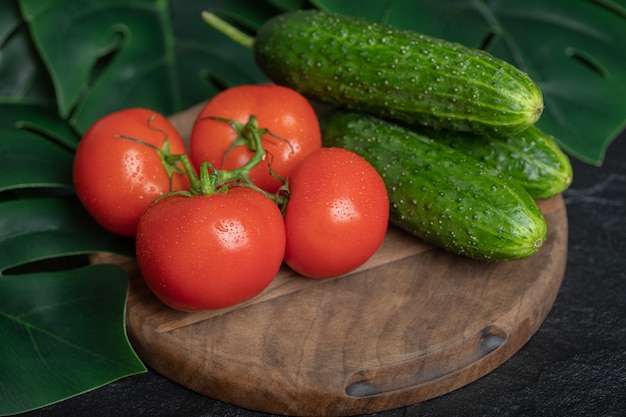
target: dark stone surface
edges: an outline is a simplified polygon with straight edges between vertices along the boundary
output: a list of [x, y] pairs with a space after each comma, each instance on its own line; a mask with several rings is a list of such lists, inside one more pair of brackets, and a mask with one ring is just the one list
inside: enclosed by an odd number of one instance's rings
[[[603, 416], [624, 416], [626, 411], [626, 250], [626, 134], [622, 134], [609, 148], [606, 161], [602, 167], [595, 167], [574, 161], [575, 182], [564, 195], [569, 219], [569, 247], [567, 268], [563, 283], [552, 310], [543, 325], [529, 342], [514, 356], [490, 374], [459, 390], [426, 402], [398, 409], [371, 414], [382, 417], [427, 416]], [[262, 417], [270, 415], [234, 407], [195, 393], [165, 379], [153, 371], [127, 378], [68, 400], [22, 415], [31, 417], [46, 416], [108, 416]]]

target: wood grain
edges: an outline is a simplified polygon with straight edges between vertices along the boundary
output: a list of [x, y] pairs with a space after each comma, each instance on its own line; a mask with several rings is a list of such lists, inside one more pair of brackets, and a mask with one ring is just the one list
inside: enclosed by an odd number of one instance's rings
[[248, 302], [232, 308], [208, 312], [184, 313], [171, 310], [158, 301], [146, 286], [132, 260], [125, 263], [131, 275], [131, 285], [127, 307], [127, 325], [130, 338], [142, 360], [161, 374], [199, 393], [246, 408], [277, 414], [311, 416], [337, 416], [370, 413], [403, 406], [442, 395], [472, 382], [491, 371], [515, 354], [538, 329], [552, 306], [564, 274], [567, 252], [567, 216], [561, 196], [539, 203], [549, 224], [549, 234], [545, 245], [536, 255], [520, 261], [500, 262], [480, 262], [453, 255], [432, 247], [392, 227], [383, 245], [373, 258], [355, 272], [333, 280], [311, 280], [295, 275], [284, 267], [267, 290]]

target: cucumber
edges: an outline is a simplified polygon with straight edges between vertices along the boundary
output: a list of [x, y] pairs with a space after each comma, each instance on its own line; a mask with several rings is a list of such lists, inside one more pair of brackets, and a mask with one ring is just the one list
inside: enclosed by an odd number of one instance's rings
[[569, 158], [558, 145], [553, 136], [542, 131], [536, 126], [532, 126], [521, 132], [504, 138], [499, 138], [448, 131], [437, 131], [416, 127], [411, 129], [456, 149], [498, 170], [507, 176], [521, 184], [530, 194], [534, 199], [546, 199], [562, 193], [571, 185], [573, 178], [573, 171]]
[[279, 15], [269, 20], [260, 27], [253, 42], [256, 63], [271, 81], [293, 88], [313, 100], [382, 117], [433, 128], [472, 132], [497, 136], [506, 136], [520, 132], [536, 122], [542, 113], [544, 105], [541, 91], [528, 75], [510, 64], [483, 51], [421, 34], [371, 22], [363, 19], [317, 10], [298, 10]]
[[500, 172], [448, 146], [394, 123], [363, 113], [334, 111], [326, 114], [321, 119], [324, 145], [341, 147], [351, 150], [367, 159], [381, 175], [387, 187], [390, 201], [390, 222], [426, 242], [454, 253], [482, 260], [509, 260], [525, 258], [537, 252], [546, 240], [547, 223], [535, 201], [521, 185], [507, 178]]

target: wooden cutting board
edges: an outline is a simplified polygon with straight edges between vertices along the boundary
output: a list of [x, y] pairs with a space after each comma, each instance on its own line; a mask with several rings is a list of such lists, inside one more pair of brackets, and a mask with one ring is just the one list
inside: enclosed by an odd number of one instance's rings
[[[524, 260], [505, 262], [481, 262], [450, 254], [427, 245], [399, 230], [391, 228], [382, 247], [366, 264], [351, 274], [332, 280], [312, 280], [301, 277], [284, 268], [264, 292], [248, 302], [228, 309], [194, 313], [177, 312], [161, 304], [145, 285], [134, 263], [126, 263], [132, 277], [127, 307], [127, 325], [129, 336], [138, 354], [146, 364], [173, 381], [207, 396], [245, 408], [271, 413], [304, 416], [337, 416], [363, 414], [405, 406], [445, 394], [472, 382], [490, 372], [516, 353], [539, 328], [551, 308], [562, 281], [566, 264], [568, 231], [566, 210], [562, 197], [539, 202], [549, 224], [548, 240], [537, 254]], [[177, 119], [184, 134], [188, 134], [196, 108]]]

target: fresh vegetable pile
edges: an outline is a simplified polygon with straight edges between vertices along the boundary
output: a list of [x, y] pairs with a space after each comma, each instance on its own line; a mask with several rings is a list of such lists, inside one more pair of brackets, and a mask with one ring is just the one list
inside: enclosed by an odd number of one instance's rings
[[[4, 338], [9, 341], [0, 358], [10, 389], [0, 396], [0, 412], [24, 411], [63, 399], [146, 369], [128, 342], [124, 329], [128, 276], [120, 265], [85, 264], [91, 254], [104, 252], [133, 257], [136, 239], [120, 237], [98, 226], [77, 199], [72, 178], [72, 158], [81, 138], [98, 118], [125, 108], [130, 111], [115, 125], [124, 126], [138, 106], [149, 109], [135, 131], [114, 130], [113, 134], [127, 137], [114, 146], [139, 145], [134, 151], [165, 161], [171, 175], [158, 163], [147, 194], [135, 193], [140, 183], [128, 182], [130, 186], [92, 187], [91, 204], [99, 204], [100, 216], [119, 226], [124, 217], [131, 237], [138, 223], [136, 209], [169, 190], [188, 191], [192, 185], [177, 155], [175, 133], [169, 132], [158, 116], [176, 114], [232, 86], [272, 83], [291, 87], [313, 101], [327, 101], [342, 112], [322, 115], [323, 144], [352, 143], [375, 167], [378, 153], [388, 155], [380, 174], [388, 184], [391, 221], [408, 229], [426, 217], [431, 230], [412, 232], [425, 238], [456, 234], [445, 241], [455, 253], [478, 233], [476, 197], [468, 193], [476, 178], [465, 188], [458, 174], [471, 157], [522, 185], [534, 199], [548, 198], [570, 186], [571, 168], [549, 132], [570, 157], [600, 167], [611, 142], [624, 128], [626, 85], [623, 7], [608, 7], [602, 2], [467, 2], [467, 7], [454, 9], [454, 2], [349, 2], [314, 0], [309, 2], [241, 1], [227, 2], [133, 1], [72, 1], [72, 13], [64, 2], [52, 2], [45, 8], [30, 0], [2, 2], [2, 88], [0, 210], [3, 221], [0, 268]], [[272, 17], [296, 8], [321, 9], [367, 18], [485, 50], [523, 70], [532, 80], [491, 57], [437, 40], [362, 21], [340, 23], [341, 15], [287, 15], [259, 30]], [[410, 142], [444, 142], [456, 151], [455, 158], [436, 156], [439, 165], [452, 166], [459, 189], [424, 174], [432, 170], [414, 150], [431, 148], [417, 144], [404, 154], [404, 137]], [[248, 33], [243, 48], [199, 18], [204, 7]], [[88, 188], [104, 173], [114, 175], [123, 164], [104, 157], [83, 166]], [[511, 229], [476, 242], [475, 254], [496, 258], [495, 244], [519, 229]], [[230, 150], [228, 164], [210, 160], [216, 170], [233, 170], [232, 159], [255, 153], [239, 146]], [[480, 189], [503, 213], [497, 191], [489, 193], [492, 170], [480, 177]], [[276, 149], [267, 149], [265, 162], [281, 177]], [[402, 179], [410, 162], [426, 192], [410, 186], [416, 178]], [[501, 131], [540, 117], [539, 121], [518, 133]], [[495, 211], [483, 212], [488, 230], [495, 230]], [[524, 232], [541, 218], [526, 210]], [[206, 124], [236, 133], [229, 124], [205, 119]], [[541, 87], [545, 108], [539, 115], [539, 97], [532, 81]], [[283, 186], [266, 168], [259, 168], [275, 186]], [[412, 107], [414, 120], [393, 117]], [[265, 146], [285, 146], [287, 142], [274, 136]], [[187, 147], [190, 163], [198, 177], [201, 170]], [[150, 171], [135, 164], [136, 180]], [[267, 119], [257, 125], [279, 132]], [[37, 340], [27, 337], [35, 327], [41, 331]], [[517, 114], [511, 105], [520, 100], [525, 103]], [[474, 134], [469, 127], [481, 125], [484, 133]], [[271, 35], [285, 25], [285, 37]], [[112, 155], [113, 143], [108, 143], [103, 155]], [[458, 117], [477, 113], [476, 122]], [[452, 129], [445, 125], [447, 116], [456, 123]], [[159, 130], [168, 132], [168, 149]], [[277, 134], [295, 143], [296, 135]], [[504, 224], [509, 228], [513, 216], [506, 214]], [[93, 357], [106, 358], [106, 362], [94, 363]], [[146, 119], [154, 129], [144, 132]], [[358, 142], [375, 143], [364, 149]], [[73, 378], [79, 373], [90, 378]]]
[[348, 273], [368, 260], [382, 243], [386, 233], [389, 215], [389, 203], [383, 179], [365, 159], [346, 149], [322, 147], [320, 128], [317, 117], [309, 101], [292, 89], [275, 85], [242, 85], [225, 90], [207, 102], [195, 121], [188, 153], [178, 132], [164, 117], [147, 109], [131, 108], [110, 114], [95, 122], [81, 141], [74, 161], [74, 177], [78, 197], [96, 221], [111, 232], [136, 238], [136, 256], [143, 278], [155, 294], [168, 306], [183, 311], [224, 308], [252, 298], [268, 286], [284, 263], [302, 275], [312, 278], [332, 278]]
[[[366, 262], [382, 244], [389, 222], [434, 245], [458, 254], [481, 260], [512, 260], [530, 256], [541, 248], [547, 236], [547, 223], [535, 200], [559, 194], [572, 182], [569, 160], [552, 139], [534, 125], [544, 109], [540, 90], [525, 73], [483, 52], [411, 32], [396, 30], [360, 19], [318, 11], [297, 11], [273, 18], [260, 28], [256, 40], [247, 40], [260, 66], [276, 85], [239, 85], [224, 90], [206, 103], [193, 125], [188, 152], [179, 133], [163, 116], [146, 109], [127, 109], [102, 117], [87, 131], [75, 155], [74, 177], [77, 194], [94, 219], [111, 232], [136, 238], [137, 263], [148, 286], [167, 306], [184, 311], [229, 307], [254, 297], [269, 285], [283, 264], [309, 278], [331, 278], [346, 274]], [[318, 117], [309, 99], [329, 103], [333, 108]], [[206, 14], [207, 21], [224, 29], [224, 23]]]

